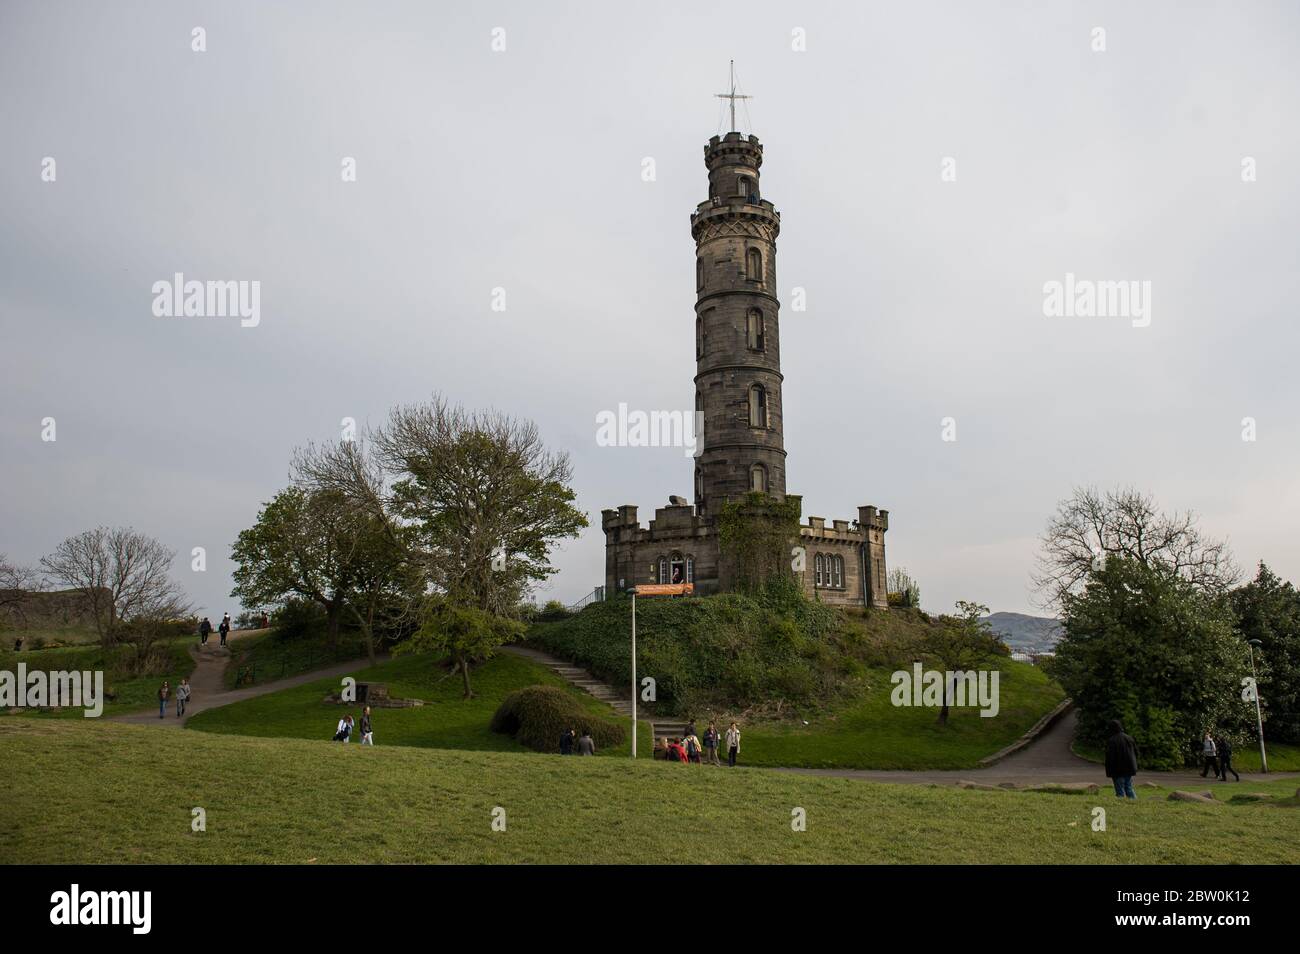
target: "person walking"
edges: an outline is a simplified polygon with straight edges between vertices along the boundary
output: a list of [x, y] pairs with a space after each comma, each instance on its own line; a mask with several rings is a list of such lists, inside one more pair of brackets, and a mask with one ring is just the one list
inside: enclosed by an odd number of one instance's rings
[[1232, 745], [1226, 737], [1221, 736], [1216, 741], [1219, 760], [1219, 779], [1225, 782], [1228, 772], [1233, 773], [1235, 781], [1240, 782], [1240, 776], [1231, 765]]
[[371, 718], [371, 709], [368, 705], [364, 708], [360, 724], [361, 745], [365, 745], [374, 746], [373, 734]]
[[1216, 779], [1219, 774], [1217, 751], [1216, 745], [1210, 731], [1206, 730], [1202, 744], [1202, 756], [1205, 763], [1200, 777], [1205, 778], [1213, 767]]
[[226, 647], [228, 635], [230, 631], [230, 620], [228, 612], [223, 618], [219, 626], [220, 642], [220, 647]]
[[187, 677], [182, 679], [176, 690], [176, 705], [177, 709], [176, 714], [178, 718], [183, 717], [191, 694], [191, 689]]
[[202, 646], [205, 646], [212, 631], [212, 625], [207, 617], [204, 617], [201, 622], [199, 628], [200, 637]]
[[345, 715], [339, 722], [334, 736], [331, 740], [348, 743], [352, 730], [353, 722], [351, 715]]
[[728, 763], [729, 767], [735, 767], [740, 747], [740, 738], [741, 734], [736, 722], [732, 722], [725, 735], [725, 741], [728, 752]]
[[560, 738], [559, 743], [559, 750], [561, 755], [572, 755], [576, 736], [572, 727], [565, 729]]
[[168, 699], [170, 695], [170, 687], [168, 682], [164, 681], [158, 692], [159, 708], [159, 719], [164, 718]]
[[581, 756], [590, 755], [595, 755], [595, 748], [594, 741], [590, 734], [589, 730], [584, 729], [582, 736], [577, 741], [577, 754]]
[[1133, 778], [1137, 773], [1137, 764], [1138, 754], [1135, 740], [1123, 731], [1122, 723], [1118, 720], [1112, 720], [1109, 725], [1109, 736], [1105, 748], [1105, 775], [1112, 780], [1116, 797], [1133, 800], [1137, 798], [1133, 786]]
[[718, 750], [720, 741], [719, 734], [715, 724], [711, 722], [705, 732], [703, 739], [703, 743], [705, 752], [705, 756], [709, 764], [716, 765], [720, 765], [718, 754]]

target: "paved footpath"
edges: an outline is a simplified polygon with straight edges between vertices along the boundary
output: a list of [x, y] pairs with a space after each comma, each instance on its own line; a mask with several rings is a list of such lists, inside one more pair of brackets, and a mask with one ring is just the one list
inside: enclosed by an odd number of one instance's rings
[[[986, 768], [953, 770], [873, 770], [788, 768], [782, 771], [875, 781], [928, 784], [954, 784], [965, 781], [992, 786], [1092, 782], [1107, 790], [1110, 784], [1101, 765], [1081, 759], [1069, 748], [1075, 732], [1078, 711], [1072, 709], [1032, 743], [1002, 760]], [[1172, 786], [1199, 791], [1209, 788], [1235, 792], [1239, 783], [1222, 783], [1213, 778], [1202, 778], [1195, 772], [1140, 772], [1134, 783], [1153, 782], [1165, 787]], [[1242, 783], [1300, 778], [1299, 772], [1261, 774], [1241, 772]]]
[[[168, 702], [166, 718], [159, 718], [156, 706], [144, 711], [110, 717], [110, 721], [174, 728], [183, 726], [190, 717], [204, 711], [335, 676], [341, 676], [370, 667], [365, 657], [289, 677], [232, 690], [224, 688], [224, 671], [231, 657], [231, 650], [219, 648], [218, 637], [214, 634], [207, 645], [190, 647], [190, 653], [197, 663], [190, 679], [192, 694], [183, 718], [177, 718], [174, 695]], [[248, 635], [252, 631], [233, 634], [230, 641], [235, 642], [242, 635]], [[388, 657], [381, 655], [380, 660]]]

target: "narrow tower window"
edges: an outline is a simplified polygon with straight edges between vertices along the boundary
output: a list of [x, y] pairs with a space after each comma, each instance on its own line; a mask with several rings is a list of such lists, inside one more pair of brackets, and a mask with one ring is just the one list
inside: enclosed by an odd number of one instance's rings
[[754, 427], [764, 428], [768, 427], [768, 409], [765, 389], [760, 385], [755, 385], [750, 388], [749, 395], [749, 426]]
[[755, 248], [750, 248], [747, 253], [746, 260], [746, 276], [749, 281], [761, 282], [763, 277], [762, 256], [761, 252]]
[[704, 285], [704, 264], [702, 258], [697, 258], [697, 291], [703, 290]]
[[701, 316], [697, 316], [696, 325], [696, 343], [697, 359], [704, 357], [704, 340], [703, 321]]
[[763, 313], [757, 309], [751, 309], [747, 316], [747, 342], [749, 349], [760, 352], [765, 351], [765, 323]]
[[752, 180], [746, 176], [740, 176], [738, 179], [738, 194], [750, 200], [753, 192], [752, 185]]
[[767, 475], [765, 467], [760, 464], [756, 464], [751, 467], [750, 476], [750, 488], [752, 492], [767, 493]]

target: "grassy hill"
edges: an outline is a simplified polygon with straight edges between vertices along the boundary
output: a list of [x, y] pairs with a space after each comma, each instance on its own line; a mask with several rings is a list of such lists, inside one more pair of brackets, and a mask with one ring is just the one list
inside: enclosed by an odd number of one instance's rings
[[[405, 708], [375, 708], [372, 713], [376, 741], [379, 746], [407, 746], [496, 751], [525, 751], [512, 737], [492, 732], [488, 726], [493, 713], [508, 693], [530, 685], [555, 685], [564, 688], [593, 720], [613, 721], [614, 711], [591, 696], [570, 686], [548, 669], [518, 657], [503, 653], [473, 670], [475, 699], [463, 700], [460, 676], [448, 674], [440, 659], [418, 655], [399, 657], [366, 669], [359, 661], [355, 679], [386, 683], [391, 697], [425, 700], [424, 706]], [[329, 740], [342, 713], [358, 715], [359, 706], [345, 707], [324, 702], [325, 693], [339, 689], [340, 678], [330, 678], [199, 713], [190, 719], [186, 728], [212, 733]], [[642, 725], [638, 743], [647, 754], [651, 743], [648, 725]], [[630, 739], [621, 746], [602, 754], [629, 754]]]
[[[105, 703], [103, 717], [157, 707], [157, 691], [163, 680], [168, 680], [174, 688], [181, 678], [192, 675], [195, 663], [187, 648], [195, 642], [189, 636], [159, 642], [156, 648], [159, 659], [155, 674], [141, 676], [132, 673], [126, 663], [133, 650], [130, 646], [120, 646], [107, 650], [98, 645], [74, 645], [57, 648], [20, 652], [0, 651], [0, 669], [16, 673], [18, 662], [25, 663], [28, 671], [105, 671], [104, 687], [106, 694], [114, 694], [115, 700]], [[80, 709], [71, 709], [41, 713], [26, 709], [13, 714], [66, 718], [84, 718]], [[0, 715], [8, 714], [9, 710], [0, 708]]]
[[[918, 645], [935, 622], [917, 610], [843, 611], [813, 603], [791, 604], [731, 594], [698, 599], [645, 600], [638, 603], [638, 677], [654, 676], [658, 691], [657, 715], [695, 719], [699, 730], [711, 719], [723, 724], [735, 719], [743, 725], [742, 759], [750, 765], [901, 769], [970, 767], [1014, 741], [1064, 698], [1062, 690], [1035, 667], [999, 656], [986, 666], [1000, 674], [1000, 711], [996, 717], [982, 718], [975, 709], [953, 710], [948, 725], [938, 726], [936, 709], [892, 706], [890, 675], [897, 669], [910, 669]], [[630, 684], [630, 608], [624, 599], [591, 605], [568, 620], [532, 624], [527, 642], [581, 664], [614, 685]]]
[[[1216, 859], [1283, 864], [1300, 863], [1300, 814], [1292, 782], [1243, 785], [1241, 790], [1272, 792], [1276, 804], [1192, 804], [1168, 802], [1163, 791], [1143, 788], [1140, 801], [1126, 805], [1107, 795], [1081, 796], [879, 784], [755, 769], [715, 769], [616, 759], [592, 759], [500, 752], [463, 752], [227, 736], [95, 722], [0, 719], [0, 759], [10, 768], [0, 809], [0, 856], [10, 863], [548, 863], [995, 863], [1184, 864]], [[1094, 805], [1107, 808], [1107, 831], [1090, 830]], [[192, 808], [206, 810], [207, 832], [191, 832]], [[791, 831], [793, 808], [806, 810], [807, 831]], [[506, 831], [491, 830], [492, 811], [505, 809]]]

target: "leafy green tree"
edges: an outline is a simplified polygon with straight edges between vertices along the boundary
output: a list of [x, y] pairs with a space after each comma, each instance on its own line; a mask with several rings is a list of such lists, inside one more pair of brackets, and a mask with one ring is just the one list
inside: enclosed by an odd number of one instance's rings
[[[973, 602], [956, 601], [957, 614], [940, 617], [937, 626], [929, 628], [916, 647], [921, 654], [928, 657], [941, 671], [959, 673], [975, 670], [997, 657], [1007, 655], [1007, 648], [991, 631], [989, 624], [980, 618], [989, 614], [988, 607]], [[943, 700], [938, 719], [939, 725], [946, 725], [949, 715], [951, 685], [945, 679]]]
[[1104, 741], [1108, 721], [1119, 717], [1138, 743], [1144, 764], [1152, 769], [1182, 766], [1195, 742], [1208, 727], [1242, 737], [1254, 713], [1241, 698], [1241, 677], [1248, 672], [1248, 662], [1225, 601], [1209, 593], [1171, 568], [1116, 556], [1091, 572], [1081, 592], [1064, 596], [1063, 636], [1049, 670], [1080, 707], [1079, 728], [1082, 740], [1096, 745]]
[[409, 639], [399, 644], [394, 650], [395, 654], [428, 653], [450, 657], [455, 668], [461, 672], [466, 700], [473, 697], [470, 672], [471, 664], [489, 659], [500, 646], [523, 635], [526, 628], [522, 623], [467, 604], [442, 597], [432, 597], [426, 604], [421, 628]]
[[293, 465], [300, 483], [320, 491], [337, 492], [381, 521], [394, 545], [423, 577], [426, 590], [501, 616], [513, 612], [531, 586], [555, 573], [549, 557], [560, 539], [576, 536], [587, 524], [586, 515], [575, 507], [571, 465], [567, 454], [549, 451], [534, 424], [492, 411], [468, 411], [437, 396], [431, 403], [394, 408], [385, 424], [366, 433], [362, 439], [300, 449]]
[[1269, 709], [1269, 729], [1266, 735], [1279, 741], [1300, 742], [1300, 592], [1289, 582], [1281, 580], [1261, 561], [1254, 581], [1232, 591], [1230, 599], [1238, 631], [1245, 640], [1257, 639], [1263, 644], [1256, 654], [1257, 665], [1267, 667], [1260, 675], [1261, 700]]
[[379, 573], [374, 564], [387, 558], [373, 540], [376, 530], [373, 522], [340, 493], [291, 487], [278, 493], [261, 511], [254, 526], [241, 532], [231, 550], [236, 565], [232, 595], [246, 605], [279, 604], [294, 596], [312, 601], [324, 608], [330, 642], [337, 643], [340, 624], [354, 590]]

